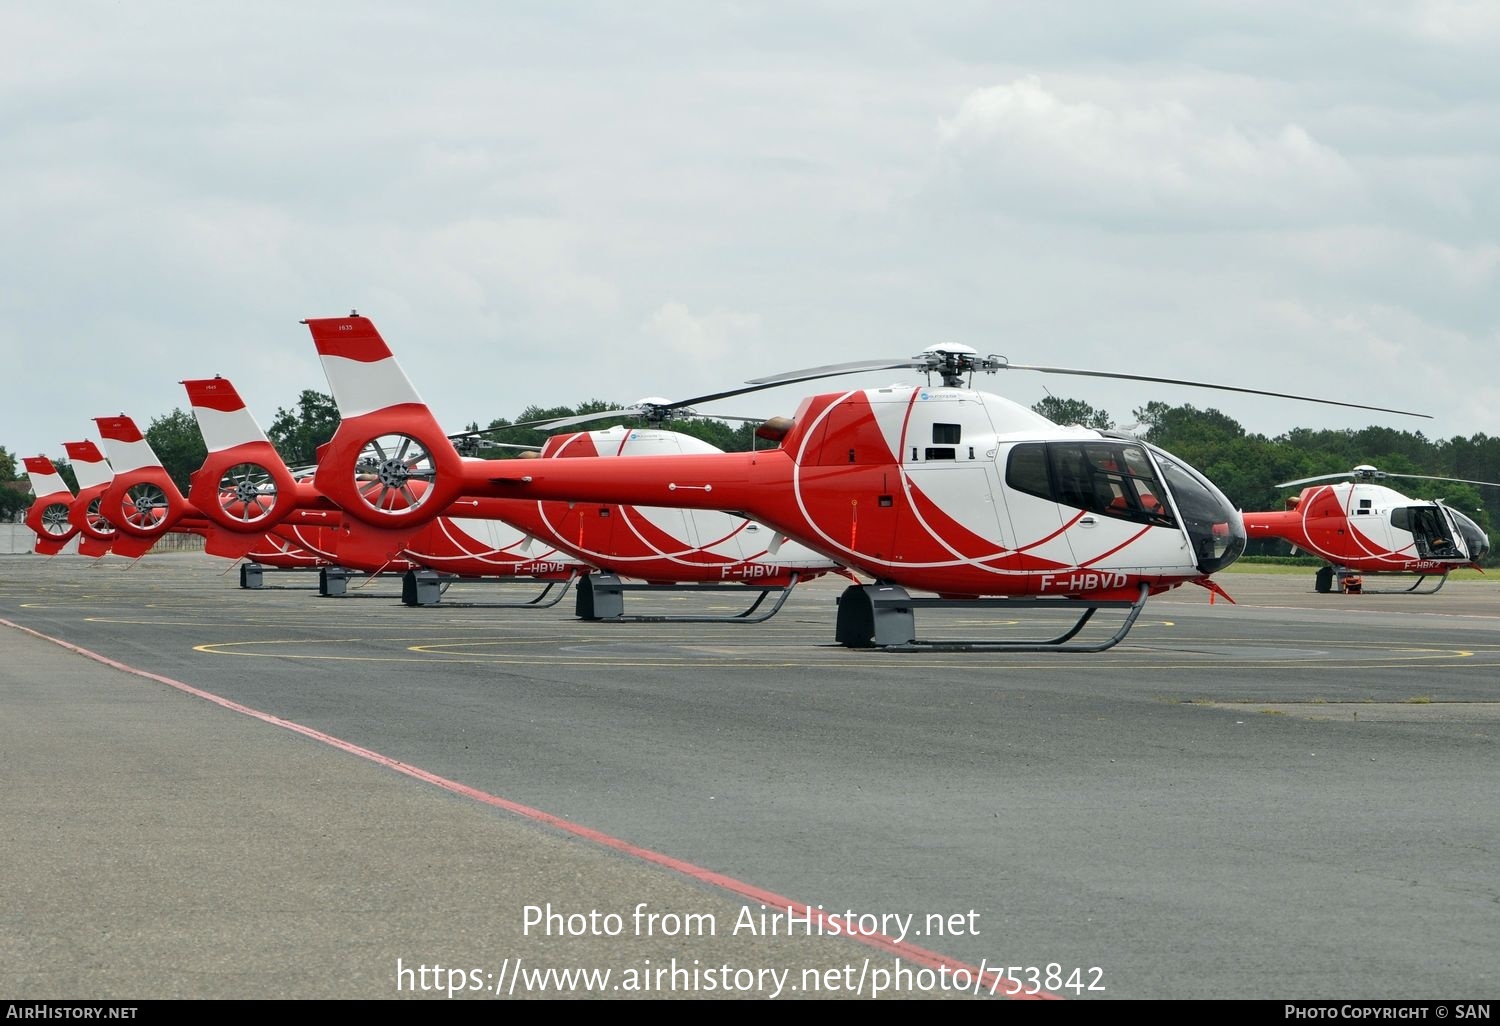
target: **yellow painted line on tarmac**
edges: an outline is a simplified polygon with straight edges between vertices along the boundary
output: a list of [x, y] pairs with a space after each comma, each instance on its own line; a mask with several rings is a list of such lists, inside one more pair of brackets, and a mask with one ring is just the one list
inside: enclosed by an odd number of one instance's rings
[[[779, 667], [788, 668], [818, 665], [826, 668], [828, 664], [813, 664], [789, 661], [777, 662], [762, 661], [748, 662], [737, 659], [720, 659], [709, 660], [686, 657], [682, 659], [623, 659], [616, 655], [603, 654], [597, 657], [560, 657], [555, 654], [531, 656], [491, 656], [470, 658], [448, 657], [433, 658], [431, 654], [412, 647], [410, 656], [354, 656], [289, 654], [282, 652], [250, 652], [236, 650], [240, 647], [232, 643], [195, 646], [195, 651], [216, 655], [322, 661], [419, 663], [427, 665], [533, 665], [537, 666], [596, 665], [624, 667], [675, 667], [711, 665], [759, 668]], [[861, 669], [850, 665], [851, 670]]]
[[[1048, 665], [1044, 659], [1057, 653], [958, 652], [948, 653], [884, 653], [877, 649], [847, 650], [830, 646], [807, 658], [763, 658], [761, 646], [747, 645], [712, 654], [684, 653], [680, 656], [632, 657], [613, 650], [590, 655], [566, 651], [570, 647], [589, 646], [611, 648], [613, 643], [589, 639], [528, 639], [500, 638], [488, 641], [421, 642], [405, 645], [409, 655], [343, 654], [311, 654], [286, 651], [297, 646], [361, 644], [367, 639], [351, 638], [286, 639], [208, 643], [194, 646], [193, 651], [215, 655], [319, 661], [390, 662], [467, 665], [627, 666], [631, 667], [832, 668], [860, 672], [867, 668], [869, 658], [883, 658], [882, 666], [931, 667], [971, 666], [981, 669], [1001, 669], [1024, 665], [1029, 673]], [[1367, 669], [1464, 665], [1441, 660], [1470, 660], [1477, 654], [1473, 650], [1404, 649], [1405, 657], [1387, 653], [1368, 661], [1335, 655], [1315, 660], [1304, 655], [1281, 659], [1222, 659], [1209, 652], [1200, 660], [1129, 661], [1131, 669], [1164, 670], [1202, 670], [1207, 661], [1220, 668], [1301, 667], [1331, 663]], [[544, 653], [476, 653], [476, 647], [490, 646], [547, 648]], [[1019, 662], [1017, 655], [1045, 657]], [[413, 639], [384, 639], [398, 645]], [[1077, 669], [1055, 663], [1048, 669]]]

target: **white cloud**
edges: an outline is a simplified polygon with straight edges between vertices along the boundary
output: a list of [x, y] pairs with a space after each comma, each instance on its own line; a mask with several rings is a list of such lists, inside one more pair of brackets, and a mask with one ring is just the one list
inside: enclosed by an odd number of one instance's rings
[[[937, 341], [958, 341], [1023, 362], [1235, 380], [1256, 388], [1320, 383], [1315, 347], [1338, 340], [1343, 375], [1398, 405], [1410, 405], [1411, 368], [1436, 347], [1456, 366], [1487, 366], [1496, 336], [1500, 73], [1484, 53], [1494, 19], [1476, 4], [1144, 3], [1125, 9], [1063, 4], [1016, 16], [992, 5], [516, 5], [391, 3], [134, 5], [85, 0], [15, 11], [0, 42], [0, 259], [0, 358], [17, 383], [0, 444], [27, 451], [79, 434], [78, 420], [124, 407], [143, 420], [181, 404], [179, 377], [223, 372], [260, 408], [324, 385], [299, 318], [359, 309], [375, 318], [445, 423], [514, 415], [527, 405], [704, 394], [807, 365], [910, 355]], [[1223, 408], [1252, 430], [1364, 423], [1331, 407], [1276, 408], [1226, 396]], [[1045, 384], [1123, 414], [1150, 398], [1207, 404], [1185, 389], [1152, 392], [1075, 380]], [[74, 385], [82, 410], [63, 410], [32, 377], [38, 350], [101, 374]], [[1443, 434], [1500, 433], [1500, 408], [1451, 403]], [[762, 396], [770, 412], [790, 412], [805, 388]], [[1002, 383], [1021, 402], [1042, 397], [1042, 380]], [[1311, 311], [1302, 329], [1274, 312]]]
[[1445, 44], [1463, 47], [1491, 47], [1500, 37], [1500, 8], [1490, 0], [1418, 0], [1412, 15], [1416, 28], [1422, 35]]
[[1348, 162], [1295, 123], [1248, 127], [1200, 115], [1182, 100], [1111, 106], [1085, 99], [1068, 100], [1047, 89], [1036, 75], [972, 92], [940, 127], [939, 138], [945, 160], [941, 172], [962, 190], [961, 202], [980, 204], [1011, 216], [1151, 224], [1166, 229], [1207, 229], [1336, 216], [1359, 207], [1361, 184]]
[[721, 373], [726, 367], [746, 365], [738, 359], [760, 328], [759, 318], [753, 314], [717, 309], [697, 315], [683, 303], [672, 301], [664, 304], [652, 313], [641, 328], [653, 348], [653, 358], [681, 361]]

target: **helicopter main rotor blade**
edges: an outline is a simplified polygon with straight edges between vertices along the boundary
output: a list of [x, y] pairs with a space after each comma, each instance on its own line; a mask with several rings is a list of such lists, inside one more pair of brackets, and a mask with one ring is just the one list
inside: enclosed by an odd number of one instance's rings
[[1500, 487], [1500, 482], [1494, 482], [1455, 478], [1394, 472], [1384, 472], [1384, 476], [1426, 480], [1443, 481], [1495, 487]]
[[1008, 363], [998, 369], [1014, 369], [1063, 374], [1111, 378], [1199, 387], [1328, 404], [1432, 419], [1432, 415], [1383, 407], [1315, 397], [1197, 381], [1143, 375]]
[[528, 422], [524, 426], [537, 430], [549, 431], [597, 420], [620, 417], [634, 417], [642, 415], [640, 410], [623, 410], [611, 410], [579, 415], [559, 419]]
[[[652, 412], [673, 411], [720, 399], [762, 390], [773, 386], [769, 384], [757, 384], [673, 402], [643, 404], [636, 407], [602, 411], [562, 418], [520, 422], [447, 436], [454, 441], [498, 433], [512, 429], [530, 429], [550, 431], [604, 419], [624, 417], [650, 419]], [[741, 417], [726, 415], [699, 414], [695, 412], [689, 415], [703, 419], [736, 420], [751, 423], [763, 423], [766, 417]]]
[[[532, 425], [536, 430], [548, 432], [585, 423], [594, 420], [621, 417], [626, 417], [650, 419], [648, 415], [649, 411], [635, 410], [623, 410], [581, 415], [558, 420], [537, 422]], [[677, 408], [678, 404], [659, 408], [667, 415], [665, 420], [686, 419], [736, 421], [759, 424], [767, 421], [766, 417], [747, 417], [724, 415], [705, 414], [694, 412], [671, 413]], [[706, 401], [700, 397], [693, 402]]]
[[749, 380], [750, 384], [761, 388], [856, 372], [895, 369], [924, 369], [928, 366], [925, 361], [913, 358], [905, 358], [896, 360], [876, 360], [827, 365]]
[[540, 451], [543, 447], [538, 445], [498, 442], [486, 439], [477, 443], [484, 448], [499, 448], [532, 451]]
[[1276, 488], [1289, 487], [1342, 478], [1368, 478], [1377, 480], [1389, 478], [1442, 481], [1494, 487], [1500, 487], [1500, 482], [1494, 482], [1398, 472], [1377, 471], [1369, 474], [1358, 474], [1354, 472], [1337, 473], [1299, 479], [1275, 485]]
[[1291, 487], [1306, 484], [1330, 480], [1346, 478], [1351, 478], [1355, 475], [1349, 472], [1344, 472], [1299, 479], [1274, 485], [1278, 488]]

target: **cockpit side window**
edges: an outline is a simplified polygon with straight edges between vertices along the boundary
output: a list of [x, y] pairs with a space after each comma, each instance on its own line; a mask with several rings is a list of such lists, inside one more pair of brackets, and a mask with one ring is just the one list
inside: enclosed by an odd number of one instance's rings
[[1025, 443], [1012, 448], [1005, 477], [1010, 487], [1068, 506], [1113, 517], [1166, 526], [1175, 524], [1164, 499], [1165, 493], [1143, 448], [1135, 444], [1110, 441], [1080, 441], [1076, 442]]
[[1008, 486], [1022, 492], [1055, 501], [1049, 475], [1046, 449], [1044, 443], [1025, 443], [1014, 446], [1007, 462], [1006, 481]]

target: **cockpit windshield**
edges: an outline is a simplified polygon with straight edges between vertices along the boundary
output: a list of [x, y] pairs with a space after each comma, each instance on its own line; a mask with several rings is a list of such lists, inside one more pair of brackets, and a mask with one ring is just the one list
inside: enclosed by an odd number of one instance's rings
[[1477, 563], [1487, 557], [1490, 547], [1489, 538], [1475, 521], [1449, 506], [1444, 508], [1461, 534], [1471, 560]]
[[1247, 539], [1241, 515], [1223, 494], [1197, 471], [1159, 448], [1131, 436], [1110, 436], [1104, 438], [1022, 443], [1013, 446], [1006, 465], [1006, 484], [1014, 489], [1081, 510], [1160, 527], [1181, 527], [1191, 540], [1198, 569], [1210, 574], [1229, 565], [1243, 552]]
[[1198, 568], [1205, 573], [1213, 573], [1233, 563], [1243, 552], [1247, 543], [1247, 536], [1241, 515], [1217, 487], [1191, 467], [1157, 447], [1143, 442], [1154, 455], [1174, 498], [1179, 514], [1193, 544]]

